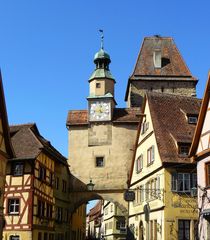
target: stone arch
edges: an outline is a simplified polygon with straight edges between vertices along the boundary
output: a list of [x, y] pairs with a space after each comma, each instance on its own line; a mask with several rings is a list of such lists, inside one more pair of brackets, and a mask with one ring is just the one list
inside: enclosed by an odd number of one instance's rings
[[80, 205], [87, 203], [87, 202], [92, 200], [103, 199], [114, 203], [122, 212], [125, 216], [128, 214], [128, 203], [124, 200], [123, 196], [123, 192], [117, 192], [119, 193], [113, 192], [115, 193], [110, 192], [102, 193], [96, 191], [92, 192], [85, 191], [81, 191], [79, 192], [72, 192], [71, 195], [71, 200], [72, 198], [71, 205], [71, 210], [72, 212], [76, 210]]

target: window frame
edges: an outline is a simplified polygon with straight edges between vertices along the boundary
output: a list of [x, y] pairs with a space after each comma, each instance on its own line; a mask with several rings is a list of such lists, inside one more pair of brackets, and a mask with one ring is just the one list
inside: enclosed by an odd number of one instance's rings
[[[96, 156], [95, 159], [95, 166], [98, 168], [103, 168], [105, 165], [105, 157], [103, 156]], [[98, 162], [101, 158], [102, 160], [103, 165], [102, 163], [102, 165], [98, 164]]]
[[206, 187], [210, 188], [210, 161], [208, 162], [206, 162], [205, 165], [205, 173]]
[[[190, 148], [190, 144], [184, 143], [179, 143], [178, 148], [178, 153], [180, 157], [188, 157]], [[188, 151], [185, 151], [186, 150]]]
[[[172, 192], [183, 193], [190, 193], [192, 188], [197, 186], [194, 186], [195, 181], [194, 183], [195, 178], [195, 176], [197, 180], [197, 175], [196, 173], [182, 172], [175, 172], [171, 174], [171, 190]], [[178, 184], [182, 184], [183, 189], [181, 191], [179, 188], [180, 185]], [[182, 178], [180, 177], [182, 174]], [[188, 175], [188, 180], [187, 178]], [[185, 187], [188, 186], [187, 188]]]
[[18, 235], [10, 235], [9, 238], [9, 240], [20, 240], [20, 236]]
[[46, 181], [46, 167], [44, 165], [40, 164], [39, 166], [38, 175], [38, 179], [41, 181]]
[[[8, 215], [19, 215], [20, 213], [20, 198], [8, 198], [8, 202], [7, 205], [8, 203], [7, 210]], [[11, 201], [18, 201], [18, 204], [14, 202], [12, 205], [14, 209], [13, 208], [13, 211], [11, 211], [10, 212], [11, 205]], [[15, 210], [16, 210], [17, 207], [18, 209], [17, 208], [18, 211], [14, 211]]]
[[153, 144], [151, 147], [147, 149], [147, 166], [149, 166], [153, 164], [155, 160], [155, 148]]
[[139, 154], [141, 155], [136, 159], [136, 173], [140, 173], [142, 171], [143, 167], [143, 154]]
[[[18, 161], [20, 162], [16, 162], [12, 163], [12, 167], [11, 165], [12, 171], [12, 175], [15, 176], [22, 176], [24, 173], [24, 162], [22, 161]], [[14, 168], [18, 166], [22, 168], [18, 169], [16, 169]]]

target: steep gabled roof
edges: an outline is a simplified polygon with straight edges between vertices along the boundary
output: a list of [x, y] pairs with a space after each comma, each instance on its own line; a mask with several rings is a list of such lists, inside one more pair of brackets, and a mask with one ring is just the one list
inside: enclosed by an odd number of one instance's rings
[[[155, 37], [145, 37], [142, 44], [135, 66], [133, 71], [128, 81], [125, 98], [127, 101], [128, 95], [130, 82], [134, 81], [145, 80], [160, 80], [175, 81], [173, 80], [180, 81], [193, 81], [197, 82], [197, 78], [193, 77], [191, 73], [174, 42], [173, 38], [167, 37], [153, 36]], [[161, 53], [161, 68], [156, 68], [154, 64], [153, 57], [154, 52], [158, 49]]]
[[17, 159], [34, 159], [43, 151], [47, 152], [49, 154], [53, 157], [62, 162], [65, 163], [67, 159], [54, 148], [48, 140], [47, 140], [42, 136], [41, 136], [35, 123], [31, 123], [27, 124], [23, 124], [10, 126], [10, 133], [12, 141], [12, 144], [14, 148]]
[[193, 140], [190, 151], [190, 155], [191, 157], [196, 155], [196, 152], [198, 147], [199, 141], [201, 134], [205, 118], [207, 110], [209, 105], [210, 99], [210, 73], [209, 71], [208, 78], [204, 94], [203, 101], [202, 99], [202, 104], [200, 110], [199, 116], [196, 128], [194, 135]]
[[[153, 37], [145, 37], [139, 54], [137, 60], [134, 70], [131, 77], [134, 76], [164, 76], [189, 77], [195, 80], [189, 70], [187, 66], [175, 44], [173, 38], [169, 37], [164, 37], [157, 36]], [[153, 61], [153, 54], [156, 49], [159, 49], [161, 52], [162, 64], [162, 68], [155, 68]]]
[[11, 142], [9, 130], [7, 114], [5, 99], [3, 87], [1, 71], [0, 74], [0, 116], [2, 121], [3, 133], [7, 154], [9, 158], [13, 158], [14, 157], [14, 153], [13, 148]]
[[147, 93], [146, 97], [148, 102], [149, 107], [155, 135], [160, 156], [163, 163], [190, 163], [191, 161], [190, 157], [184, 157], [179, 155], [177, 145], [181, 143], [184, 144], [191, 144], [196, 125], [188, 123], [187, 115], [198, 115], [201, 103], [201, 100], [195, 98], [183, 96], [177, 96], [169, 94], [155, 93]]
[[[113, 123], [138, 123], [139, 121], [140, 108], [115, 108], [114, 111], [113, 119]], [[88, 119], [88, 111], [86, 110], [72, 110], [68, 112], [68, 113], [66, 125], [69, 126], [76, 126], [85, 125], [89, 124]]]
[[[201, 103], [201, 100], [195, 98], [183, 96], [178, 96], [170, 94], [161, 93], [153, 92], [147, 92], [145, 96], [144, 102], [142, 108], [142, 114], [144, 114], [146, 103], [148, 103], [152, 121], [155, 136], [157, 144], [160, 157], [163, 163], [190, 163], [191, 159], [188, 157], [183, 157], [178, 154], [178, 150], [177, 145], [183, 143], [190, 144], [195, 130], [195, 124], [189, 124], [187, 118], [188, 115], [198, 115]], [[137, 149], [141, 130], [142, 117], [139, 122], [135, 146], [134, 154], [133, 154], [131, 170], [130, 174], [129, 183], [131, 182], [132, 175], [135, 161], [136, 157], [136, 153]]]

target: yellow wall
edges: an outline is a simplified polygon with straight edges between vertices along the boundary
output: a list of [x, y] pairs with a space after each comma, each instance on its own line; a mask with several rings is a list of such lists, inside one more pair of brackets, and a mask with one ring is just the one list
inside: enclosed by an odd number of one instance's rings
[[[167, 169], [163, 167], [160, 157], [149, 110], [148, 104], [146, 104], [145, 110], [146, 118], [146, 122], [149, 122], [149, 128], [144, 134], [140, 134], [138, 141], [139, 145], [136, 152], [135, 161], [132, 175], [131, 184], [132, 184], [131, 189], [134, 189], [136, 198], [135, 201], [129, 204], [129, 225], [133, 231], [135, 237], [141, 240], [141, 231], [145, 239], [151, 239], [150, 232], [152, 228], [156, 230], [158, 240], [174, 240], [178, 239], [178, 219], [190, 220], [191, 228], [191, 239], [193, 239], [194, 233], [192, 230], [194, 229], [193, 223], [197, 218], [197, 208], [196, 199], [191, 197], [190, 194], [182, 193], [180, 194], [171, 192], [171, 173], [174, 171], [179, 171], [175, 168]], [[154, 161], [151, 165], [147, 166], [147, 149], [154, 144], [155, 149], [155, 156]], [[138, 174], [136, 171], [136, 159], [143, 153], [143, 168]], [[148, 191], [146, 183], [154, 181], [154, 179], [159, 179], [158, 184]], [[145, 220], [145, 205], [149, 205], [150, 210], [149, 217], [149, 221]], [[144, 196], [143, 201], [140, 197], [140, 191]], [[145, 198], [147, 193], [151, 193], [148, 199]], [[144, 187], [142, 191], [139, 190], [140, 186]], [[186, 172], [191, 171], [186, 168]], [[184, 168], [180, 168], [183, 172]]]
[[81, 240], [84, 238], [78, 238], [78, 235], [83, 236], [85, 236], [86, 230], [86, 205], [84, 204], [80, 206], [75, 212], [74, 214], [73, 212], [72, 219], [72, 223], [71, 221], [72, 227], [72, 231], [75, 232], [77, 238], [74, 240]]

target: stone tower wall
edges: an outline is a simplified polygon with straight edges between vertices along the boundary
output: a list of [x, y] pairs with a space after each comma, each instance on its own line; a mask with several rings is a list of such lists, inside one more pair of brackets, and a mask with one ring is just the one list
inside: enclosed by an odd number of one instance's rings
[[127, 106], [130, 107], [141, 107], [143, 102], [145, 91], [153, 91], [167, 93], [171, 94], [187, 96], [192, 97], [190, 96], [195, 96], [196, 90], [196, 82], [194, 81], [181, 81], [167, 80], [163, 80], [157, 81], [159, 80], [151, 81], [145, 80], [142, 80], [138, 81], [133, 81], [131, 82], [128, 96]]

